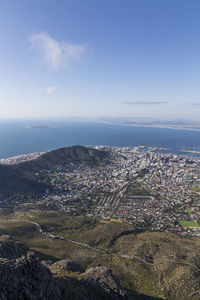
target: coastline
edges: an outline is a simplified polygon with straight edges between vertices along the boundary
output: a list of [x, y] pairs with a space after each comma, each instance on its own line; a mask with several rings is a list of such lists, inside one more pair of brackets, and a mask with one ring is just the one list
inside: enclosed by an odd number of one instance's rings
[[191, 128], [187, 128], [173, 127], [161, 125], [153, 125], [137, 124], [132, 124], [122, 123], [118, 123], [106, 121], [100, 123], [104, 123], [112, 125], [120, 125], [134, 127], [138, 127], [153, 128], [170, 129], [176, 130], [180, 130], [185, 131], [183, 130], [191, 131], [200, 132], [200, 127], [199, 129]]
[[[4, 124], [2, 122], [0, 129], [0, 137], [2, 141], [2, 145], [0, 154], [0, 158], [4, 159], [29, 153], [44, 152], [62, 147], [66, 147], [72, 145], [91, 145], [116, 146], [120, 147], [144, 145], [149, 147], [154, 146], [161, 148], [168, 148], [170, 153], [180, 154], [181, 150], [194, 150], [199, 151], [200, 148], [199, 129], [193, 128], [173, 127], [165, 125], [149, 124], [127, 124], [125, 120], [122, 124], [113, 120], [97, 121], [93, 122], [76, 123], [64, 122], [55, 122], [50, 125], [54, 128], [44, 129], [26, 129], [27, 121], [25, 121], [18, 123], [12, 122]], [[190, 153], [194, 155], [196, 153]]]

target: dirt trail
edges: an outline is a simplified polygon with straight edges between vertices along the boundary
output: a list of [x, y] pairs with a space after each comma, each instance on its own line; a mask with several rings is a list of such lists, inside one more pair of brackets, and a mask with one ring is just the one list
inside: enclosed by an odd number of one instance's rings
[[75, 244], [88, 248], [97, 252], [99, 252], [106, 255], [124, 258], [129, 259], [134, 259], [139, 261], [147, 265], [151, 265], [152, 266], [170, 262], [172, 263], [186, 265], [190, 266], [194, 268], [200, 272], [200, 268], [199, 268], [193, 264], [187, 262], [183, 262], [174, 260], [164, 259], [162, 261], [156, 262], [150, 262], [146, 261], [146, 260], [134, 255], [114, 254], [108, 252], [91, 246], [87, 244], [69, 239], [65, 237], [54, 235], [50, 233], [43, 231], [40, 225], [37, 223], [33, 221], [27, 220], [18, 220], [16, 219], [12, 221], [23, 222], [27, 222], [33, 224], [40, 233], [48, 237], [57, 240], [55, 239], [61, 240], [68, 241]]

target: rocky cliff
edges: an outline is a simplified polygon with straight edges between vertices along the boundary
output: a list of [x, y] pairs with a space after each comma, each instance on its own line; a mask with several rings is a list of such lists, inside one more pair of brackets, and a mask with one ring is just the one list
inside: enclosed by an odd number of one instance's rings
[[[83, 300], [90, 299], [94, 300], [107, 299], [127, 299], [126, 293], [120, 285], [119, 281], [112, 273], [111, 269], [100, 267], [92, 268], [83, 272], [77, 264], [69, 261], [59, 261], [55, 263], [47, 262], [41, 263], [34, 253], [29, 251], [28, 247], [21, 243], [17, 243], [8, 236], [2, 236], [0, 239], [0, 299], [4, 300], [29, 300], [47, 300], [76, 299]], [[73, 277], [62, 275], [66, 272], [74, 272], [80, 276]], [[50, 269], [50, 267], [54, 271], [54, 276]]]

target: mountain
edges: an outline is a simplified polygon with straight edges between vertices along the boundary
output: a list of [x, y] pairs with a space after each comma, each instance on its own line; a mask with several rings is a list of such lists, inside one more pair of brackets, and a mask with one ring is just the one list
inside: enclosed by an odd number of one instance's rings
[[34, 192], [38, 193], [40, 192], [44, 192], [45, 190], [48, 186], [44, 184], [39, 183], [33, 180], [33, 173], [31, 172], [29, 173], [22, 170], [20, 170], [20, 166], [4, 165], [0, 165], [0, 198], [4, 197], [13, 193], [23, 193]]
[[[74, 275], [73, 278], [62, 276], [54, 276], [50, 270], [45, 264], [40, 262], [33, 252], [30, 252], [26, 246], [17, 243], [8, 236], [1, 236], [0, 241], [0, 299], [16, 300], [19, 299], [23, 300], [27, 299], [32, 300], [61, 300], [74, 299], [85, 300], [89, 299], [94, 300], [110, 300], [128, 299], [125, 290], [121, 288], [119, 281], [112, 273], [110, 269], [100, 267], [92, 268], [81, 274], [79, 281]], [[65, 266], [65, 262], [61, 261], [56, 265], [61, 271], [63, 266]], [[7, 250], [14, 255], [7, 255]], [[19, 257], [20, 251], [25, 255]], [[81, 272], [76, 272], [77, 277]]]
[[22, 256], [27, 254], [29, 249], [24, 243], [16, 242], [8, 235], [1, 235], [0, 238], [0, 258], [12, 259], [16, 259]]
[[51, 151], [45, 153], [35, 159], [14, 165], [0, 165], [0, 197], [14, 193], [25, 193], [29, 192], [36, 193], [44, 192], [46, 188], [50, 188], [50, 185], [42, 183], [36, 182], [34, 179], [34, 173], [39, 172], [44, 169], [54, 169], [58, 166], [67, 166], [70, 162], [77, 163], [83, 163], [92, 166], [96, 166], [101, 163], [103, 163], [107, 156], [107, 152], [87, 147], [79, 146], [73, 146], [71, 147], [67, 147], [61, 148]]
[[[45, 210], [39, 211], [34, 209], [29, 211], [19, 210], [10, 216], [2, 217], [0, 224], [0, 234], [6, 234], [11, 236], [16, 240], [26, 244], [29, 248], [33, 250], [42, 261], [51, 271], [54, 277], [62, 278], [67, 277], [72, 290], [76, 290], [77, 282], [81, 283], [81, 289], [85, 289], [85, 285], [95, 282], [101, 281], [101, 284], [105, 286], [109, 280], [110, 269], [115, 277], [120, 279], [121, 286], [128, 291], [128, 296], [132, 299], [138, 299], [199, 300], [200, 270], [199, 237], [194, 237], [184, 238], [172, 233], [166, 232], [137, 232], [132, 224], [120, 223], [110, 220], [104, 220], [82, 216], [68, 216], [60, 211]], [[43, 231], [50, 233], [52, 237], [41, 233], [36, 227], [36, 223], [40, 224]], [[9, 244], [6, 249], [7, 256]], [[65, 237], [66, 239], [58, 238], [59, 237]]]
[[33, 160], [24, 162], [19, 164], [14, 167], [21, 172], [37, 172], [43, 169], [53, 169], [58, 166], [62, 165], [66, 165], [70, 163], [70, 162], [87, 164], [93, 166], [97, 165], [104, 160], [107, 156], [106, 152], [91, 148], [77, 145], [78, 146], [67, 147], [61, 148], [51, 151], [45, 153]]

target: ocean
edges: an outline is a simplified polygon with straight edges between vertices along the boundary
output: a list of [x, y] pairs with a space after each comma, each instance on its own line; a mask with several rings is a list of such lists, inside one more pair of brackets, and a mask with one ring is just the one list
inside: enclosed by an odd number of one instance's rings
[[[36, 152], [42, 152], [62, 147], [74, 145], [83, 145], [87, 146], [92, 145], [117, 146], [136, 146], [140, 145], [149, 146], [155, 146], [161, 148], [167, 148], [169, 153], [184, 154], [179, 151], [184, 147], [188, 150], [200, 151], [200, 132], [187, 130], [181, 130], [162, 128], [133, 127], [124, 125], [118, 125], [102, 123], [90, 122], [61, 121], [49, 120], [44, 122], [31, 120], [27, 121], [6, 121], [0, 120], [0, 158], [7, 158], [13, 156]], [[47, 125], [51, 128], [26, 128], [26, 126], [33, 126], [37, 125]]]

